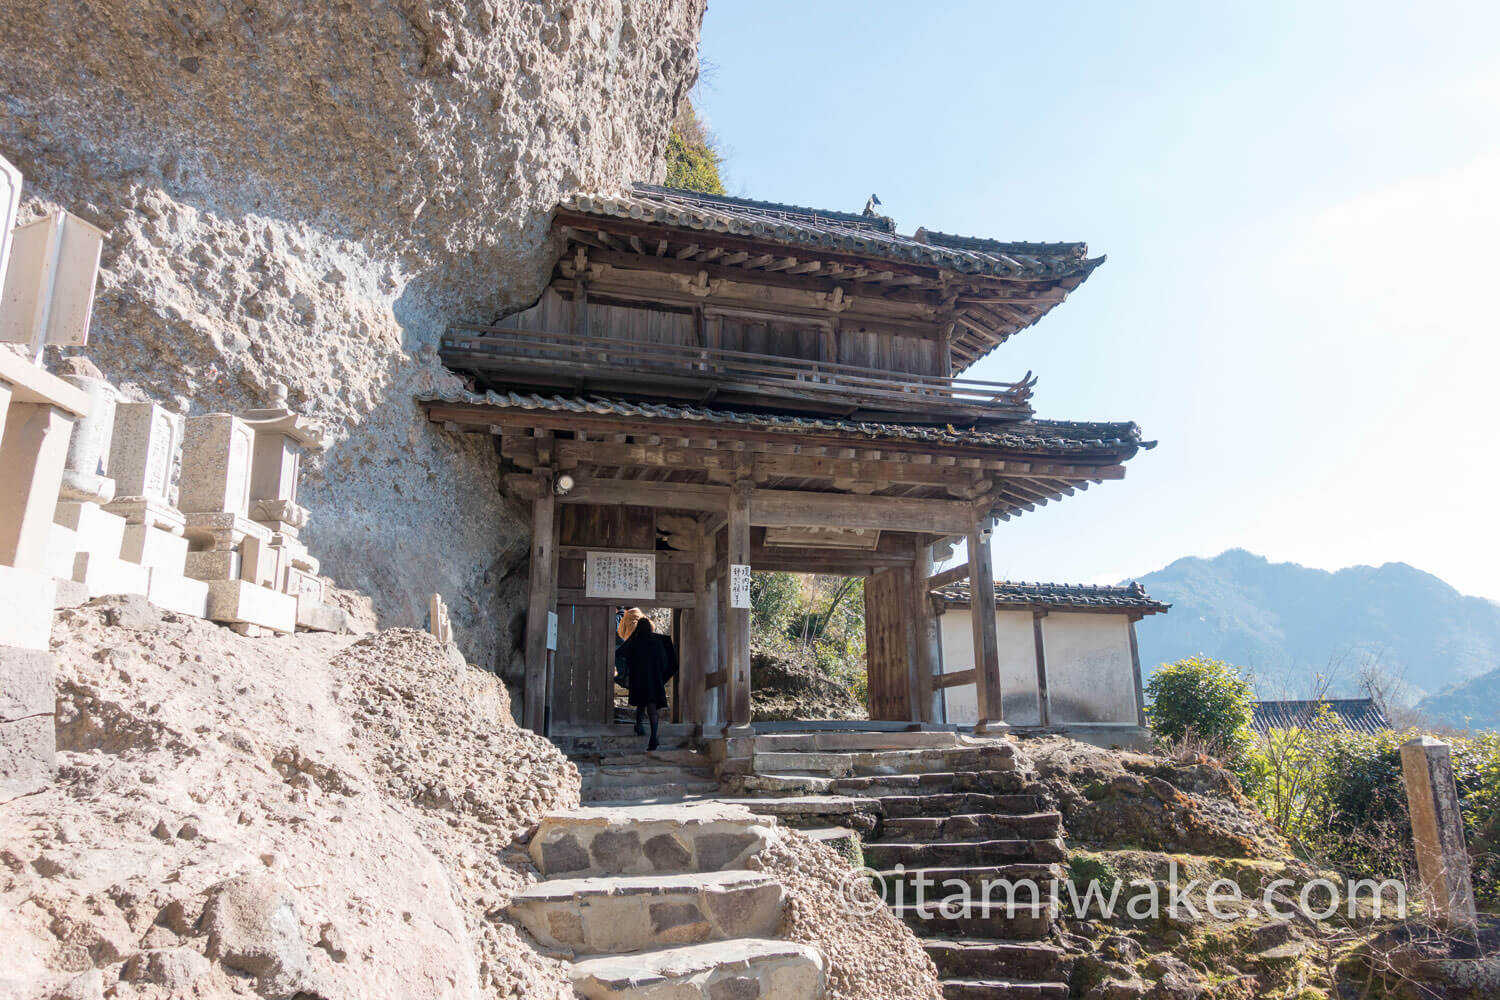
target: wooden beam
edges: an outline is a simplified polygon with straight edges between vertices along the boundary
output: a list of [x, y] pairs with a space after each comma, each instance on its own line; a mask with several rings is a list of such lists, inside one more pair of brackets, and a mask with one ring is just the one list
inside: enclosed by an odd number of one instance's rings
[[934, 680], [934, 687], [940, 690], [972, 683], [976, 683], [977, 672], [973, 667], [965, 670], [940, 674]]
[[1134, 687], [1137, 704], [1137, 717], [1138, 725], [1144, 728], [1148, 725], [1144, 699], [1142, 673], [1136, 628], [1136, 619], [1132, 619], [1128, 626], [1129, 643], [1132, 665]]
[[967, 562], [930, 576], [927, 581], [928, 590], [936, 590], [950, 585], [959, 581], [968, 579], [970, 572], [970, 564]]
[[[724, 659], [729, 675], [727, 728], [742, 732], [749, 729], [751, 721], [750, 632], [750, 609], [730, 607], [728, 614], [728, 650]], [[750, 534], [753, 490], [749, 479], [741, 479], [733, 488], [727, 513], [728, 566], [751, 565]], [[726, 579], [721, 585], [729, 585]]]
[[1040, 722], [1041, 726], [1049, 726], [1051, 722], [1051, 711], [1045, 648], [1043, 621], [1047, 613], [1044, 609], [1033, 610], [1034, 651]]
[[707, 675], [718, 666], [713, 657], [715, 633], [714, 618], [717, 612], [716, 602], [711, 599], [711, 585], [708, 579], [715, 560], [715, 548], [713, 536], [704, 533], [704, 519], [700, 519], [697, 546], [695, 556], [694, 587], [695, 607], [692, 614], [692, 663], [683, 664], [681, 668], [689, 679], [684, 688], [686, 697], [685, 721], [701, 726], [706, 722]]
[[[558, 603], [586, 606], [604, 606], [615, 607], [628, 602], [615, 598], [588, 597], [584, 589], [567, 588], [558, 590]], [[691, 592], [665, 592], [659, 591], [653, 599], [634, 602], [646, 607], [691, 608], [695, 606], [695, 595]]]
[[965, 502], [917, 499], [902, 497], [858, 496], [800, 491], [756, 490], [752, 502], [750, 517], [752, 524], [765, 527], [820, 526], [902, 531], [916, 531], [941, 534], [964, 530], [962, 526], [972, 522], [971, 506]]
[[978, 721], [975, 732], [1004, 728], [994, 591], [993, 566], [986, 521], [972, 524], [968, 540], [970, 562], [973, 572], [971, 578], [971, 617], [978, 702]]
[[528, 599], [524, 646], [525, 686], [523, 697], [523, 725], [537, 733], [542, 732], [546, 706], [547, 636], [548, 613], [553, 605], [556, 585], [554, 550], [554, 524], [555, 510], [552, 472], [549, 468], [534, 471], [536, 494], [532, 504], [532, 542], [530, 554]]
[[933, 566], [931, 545], [919, 545], [908, 582], [908, 610], [912, 623], [914, 654], [911, 662], [916, 682], [914, 686], [914, 721], [936, 722], [940, 714], [939, 697], [934, 686], [935, 676], [939, 668], [941, 641], [938, 622], [929, 595], [930, 591], [929, 582]]

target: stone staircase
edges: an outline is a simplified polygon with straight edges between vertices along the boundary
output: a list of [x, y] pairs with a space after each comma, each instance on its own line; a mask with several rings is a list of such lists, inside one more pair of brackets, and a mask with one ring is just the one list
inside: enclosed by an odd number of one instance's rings
[[545, 817], [529, 843], [529, 854], [543, 878], [513, 900], [508, 914], [528, 930], [545, 952], [569, 960], [575, 993], [589, 1000], [814, 1000], [824, 995], [825, 960], [814, 947], [775, 939], [784, 906], [783, 889], [773, 878], [747, 869], [748, 859], [766, 847], [776, 820], [757, 816], [740, 806], [706, 802], [669, 805], [592, 806]]
[[619, 723], [553, 733], [552, 740], [576, 764], [581, 776], [581, 799], [584, 804], [627, 803], [664, 803], [716, 795], [720, 791], [713, 762], [699, 750], [692, 725], [664, 724], [659, 728], [660, 750], [645, 752], [646, 738], [633, 733], [633, 724]]
[[[1053, 940], [1052, 879], [1063, 877], [1064, 850], [1060, 815], [1049, 809], [1032, 775], [1019, 768], [1014, 744], [941, 732], [871, 733], [822, 733], [756, 736], [749, 772], [724, 776], [724, 784], [737, 793], [774, 801], [773, 796], [826, 797], [873, 806], [866, 812], [879, 818], [862, 845], [865, 864], [880, 873], [887, 904], [923, 941], [944, 982], [944, 996], [954, 1000], [1067, 1000], [1071, 960]], [[1039, 894], [1020, 891], [1012, 908], [998, 889], [984, 906], [983, 884], [1001, 880], [1035, 882]], [[958, 892], [954, 884], [967, 885], [972, 906], [965, 912], [942, 912], [941, 901]], [[918, 906], [917, 880], [930, 880]]]

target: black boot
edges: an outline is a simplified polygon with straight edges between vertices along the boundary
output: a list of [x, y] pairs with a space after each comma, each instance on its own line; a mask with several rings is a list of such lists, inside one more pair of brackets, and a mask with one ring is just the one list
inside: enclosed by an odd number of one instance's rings
[[645, 710], [643, 706], [637, 708], [636, 723], [635, 721], [634, 731], [637, 736], [645, 736], [647, 731], [644, 724]]
[[652, 752], [657, 750], [659, 746], [658, 735], [658, 711], [654, 706], [647, 709], [649, 715], [650, 727], [650, 739], [647, 746], [647, 752]]

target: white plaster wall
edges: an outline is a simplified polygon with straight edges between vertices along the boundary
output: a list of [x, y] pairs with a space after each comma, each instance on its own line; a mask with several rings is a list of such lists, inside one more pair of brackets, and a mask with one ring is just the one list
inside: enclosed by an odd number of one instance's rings
[[1138, 721], [1136, 695], [1127, 616], [1093, 613], [1050, 612], [1042, 621], [1052, 723], [1134, 723]]
[[[1004, 719], [1010, 725], [1039, 725], [1040, 712], [1037, 693], [1033, 617], [1029, 611], [996, 611], [996, 620]], [[969, 609], [954, 608], [939, 616], [944, 674], [972, 669], [974, 665], [972, 626]], [[972, 726], [978, 719], [977, 690], [974, 684], [944, 689], [946, 722]]]

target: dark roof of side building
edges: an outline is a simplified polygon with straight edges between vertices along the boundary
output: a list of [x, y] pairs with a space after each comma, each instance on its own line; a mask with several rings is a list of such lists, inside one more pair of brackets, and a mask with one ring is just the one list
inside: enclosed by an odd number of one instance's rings
[[1391, 729], [1390, 723], [1372, 699], [1349, 699], [1259, 701], [1253, 705], [1252, 727], [1263, 736], [1271, 729], [1285, 729], [1310, 726], [1320, 719], [1327, 720], [1327, 724], [1343, 727], [1355, 732], [1373, 734]]
[[[996, 608], [1040, 608], [1063, 611], [1072, 610], [1109, 611], [1147, 615], [1167, 612], [1171, 605], [1152, 599], [1138, 581], [1124, 586], [1001, 581], [995, 581]], [[946, 604], [968, 606], [971, 602], [969, 582], [963, 581], [934, 590], [933, 594]]]
[[561, 206], [585, 214], [623, 218], [774, 241], [792, 246], [814, 246], [937, 266], [961, 272], [1013, 278], [1055, 278], [1073, 275], [1088, 276], [1105, 258], [1088, 258], [1086, 242], [1037, 243], [1009, 242], [945, 234], [920, 228], [911, 237], [898, 234], [891, 218], [705, 194], [638, 183], [627, 192], [616, 194], [573, 194]]

